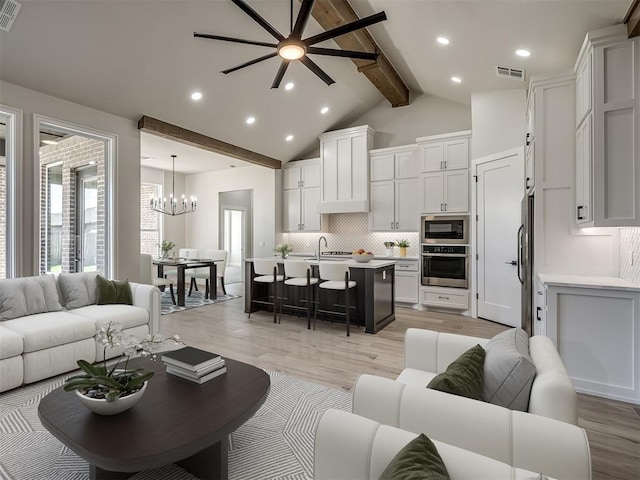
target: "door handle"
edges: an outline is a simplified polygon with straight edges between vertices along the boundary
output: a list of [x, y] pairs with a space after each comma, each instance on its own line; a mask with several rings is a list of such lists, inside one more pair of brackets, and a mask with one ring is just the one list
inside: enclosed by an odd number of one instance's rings
[[524, 253], [524, 225], [521, 225], [518, 230], [517, 237], [517, 243], [518, 241], [517, 249], [518, 253], [517, 260], [517, 274], [519, 282], [524, 285], [525, 284], [525, 280], [522, 274], [523, 272], [522, 264], [524, 259], [523, 257]]
[[514, 266], [517, 266], [518, 262], [515, 260], [511, 261], [507, 261], [504, 263], [510, 265]]
[[536, 307], [536, 319], [539, 321], [541, 321], [540, 314], [539, 316], [541, 309], [541, 307]]
[[577, 209], [577, 219], [580, 220], [584, 219], [585, 218], [582, 214], [581, 216], [581, 210], [584, 210], [584, 206], [578, 206]]

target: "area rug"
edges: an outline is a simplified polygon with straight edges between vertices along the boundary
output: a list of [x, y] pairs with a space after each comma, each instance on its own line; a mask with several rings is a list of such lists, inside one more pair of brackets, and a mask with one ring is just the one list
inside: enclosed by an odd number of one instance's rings
[[[190, 309], [218, 303], [239, 297], [238, 295], [226, 294], [228, 295], [218, 294], [216, 300], [204, 299], [204, 291], [193, 291], [191, 296], [188, 295], [188, 289], [185, 293], [185, 306], [183, 307], [175, 305], [173, 303], [169, 289], [166, 289], [161, 295], [161, 314], [163, 315]], [[177, 302], [177, 292], [175, 292], [176, 300]]]
[[[271, 379], [271, 388], [267, 400], [255, 415], [229, 437], [229, 479], [234, 480], [304, 480], [313, 478], [313, 446], [315, 430], [322, 413], [329, 408], [351, 411], [351, 397], [349, 393], [274, 372], [268, 372]], [[0, 480], [89, 480], [89, 467], [87, 463], [53, 437], [40, 423], [37, 413], [39, 401], [49, 392], [62, 384], [66, 376], [59, 376], [0, 395]], [[176, 465], [169, 465], [160, 469], [145, 471], [132, 476], [131, 480], [194, 480], [194, 477]]]

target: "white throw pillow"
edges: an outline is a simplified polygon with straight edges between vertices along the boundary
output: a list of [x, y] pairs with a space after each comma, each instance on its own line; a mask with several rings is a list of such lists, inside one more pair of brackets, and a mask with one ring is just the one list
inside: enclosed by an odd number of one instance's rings
[[74, 309], [89, 305], [96, 304], [97, 298], [97, 282], [96, 280], [97, 272], [84, 272], [76, 273], [60, 274], [57, 279], [65, 309]]
[[0, 320], [7, 320], [33, 314], [60, 311], [62, 307], [59, 302], [55, 279], [53, 275], [44, 275], [42, 276], [27, 277], [12, 279], [7, 279], [0, 281]]

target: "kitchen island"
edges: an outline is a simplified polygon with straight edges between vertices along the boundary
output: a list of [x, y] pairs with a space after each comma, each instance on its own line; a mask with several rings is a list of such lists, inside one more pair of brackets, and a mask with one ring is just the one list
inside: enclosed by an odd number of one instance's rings
[[[351, 295], [351, 304], [356, 306], [356, 313], [352, 309], [351, 323], [365, 326], [365, 333], [376, 333], [387, 325], [395, 320], [395, 310], [394, 301], [395, 289], [394, 274], [395, 262], [390, 260], [372, 260], [367, 263], [359, 263], [354, 260], [344, 260], [349, 266], [351, 279], [357, 283], [355, 290]], [[317, 318], [336, 321], [345, 321], [337, 316], [333, 316], [330, 312], [342, 313], [345, 309], [335, 306], [339, 304], [343, 305], [343, 300], [337, 301], [339, 293], [335, 291], [322, 291], [321, 302], [318, 306], [319, 311]], [[306, 298], [306, 292], [299, 288], [289, 288], [286, 304], [292, 305], [297, 308], [283, 308], [283, 313], [306, 317], [306, 306], [303, 300]], [[245, 312], [253, 312], [261, 309], [260, 305], [252, 304], [251, 299], [251, 280], [255, 275], [253, 267], [253, 259], [246, 259], [245, 264]], [[253, 295], [255, 299], [266, 296], [268, 284], [255, 285]], [[318, 261], [314, 259], [303, 259], [312, 266], [312, 275], [318, 277]], [[280, 275], [284, 272], [283, 260], [278, 259], [279, 271]], [[278, 285], [278, 294], [280, 297], [282, 285]], [[334, 258], [326, 261], [336, 261]]]

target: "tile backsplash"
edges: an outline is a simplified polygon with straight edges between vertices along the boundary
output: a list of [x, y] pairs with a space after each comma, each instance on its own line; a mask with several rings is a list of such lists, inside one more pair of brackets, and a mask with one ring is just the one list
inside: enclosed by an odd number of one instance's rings
[[[368, 225], [368, 213], [347, 213], [345, 214], [332, 214], [328, 216], [329, 222], [328, 231], [324, 233], [284, 233], [282, 241], [293, 245], [294, 252], [314, 253], [317, 248], [319, 237], [323, 235], [327, 238], [328, 247], [324, 248], [324, 241], [322, 245], [322, 251], [351, 251], [361, 248], [380, 256], [385, 254], [384, 241], [391, 241], [395, 242], [401, 239], [408, 239], [410, 246], [407, 250], [407, 256], [419, 256], [419, 234], [415, 232], [369, 232]], [[396, 246], [394, 254], [398, 255], [398, 250]]]
[[620, 277], [625, 280], [635, 283], [640, 284], [640, 228], [622, 228], [620, 231]]

